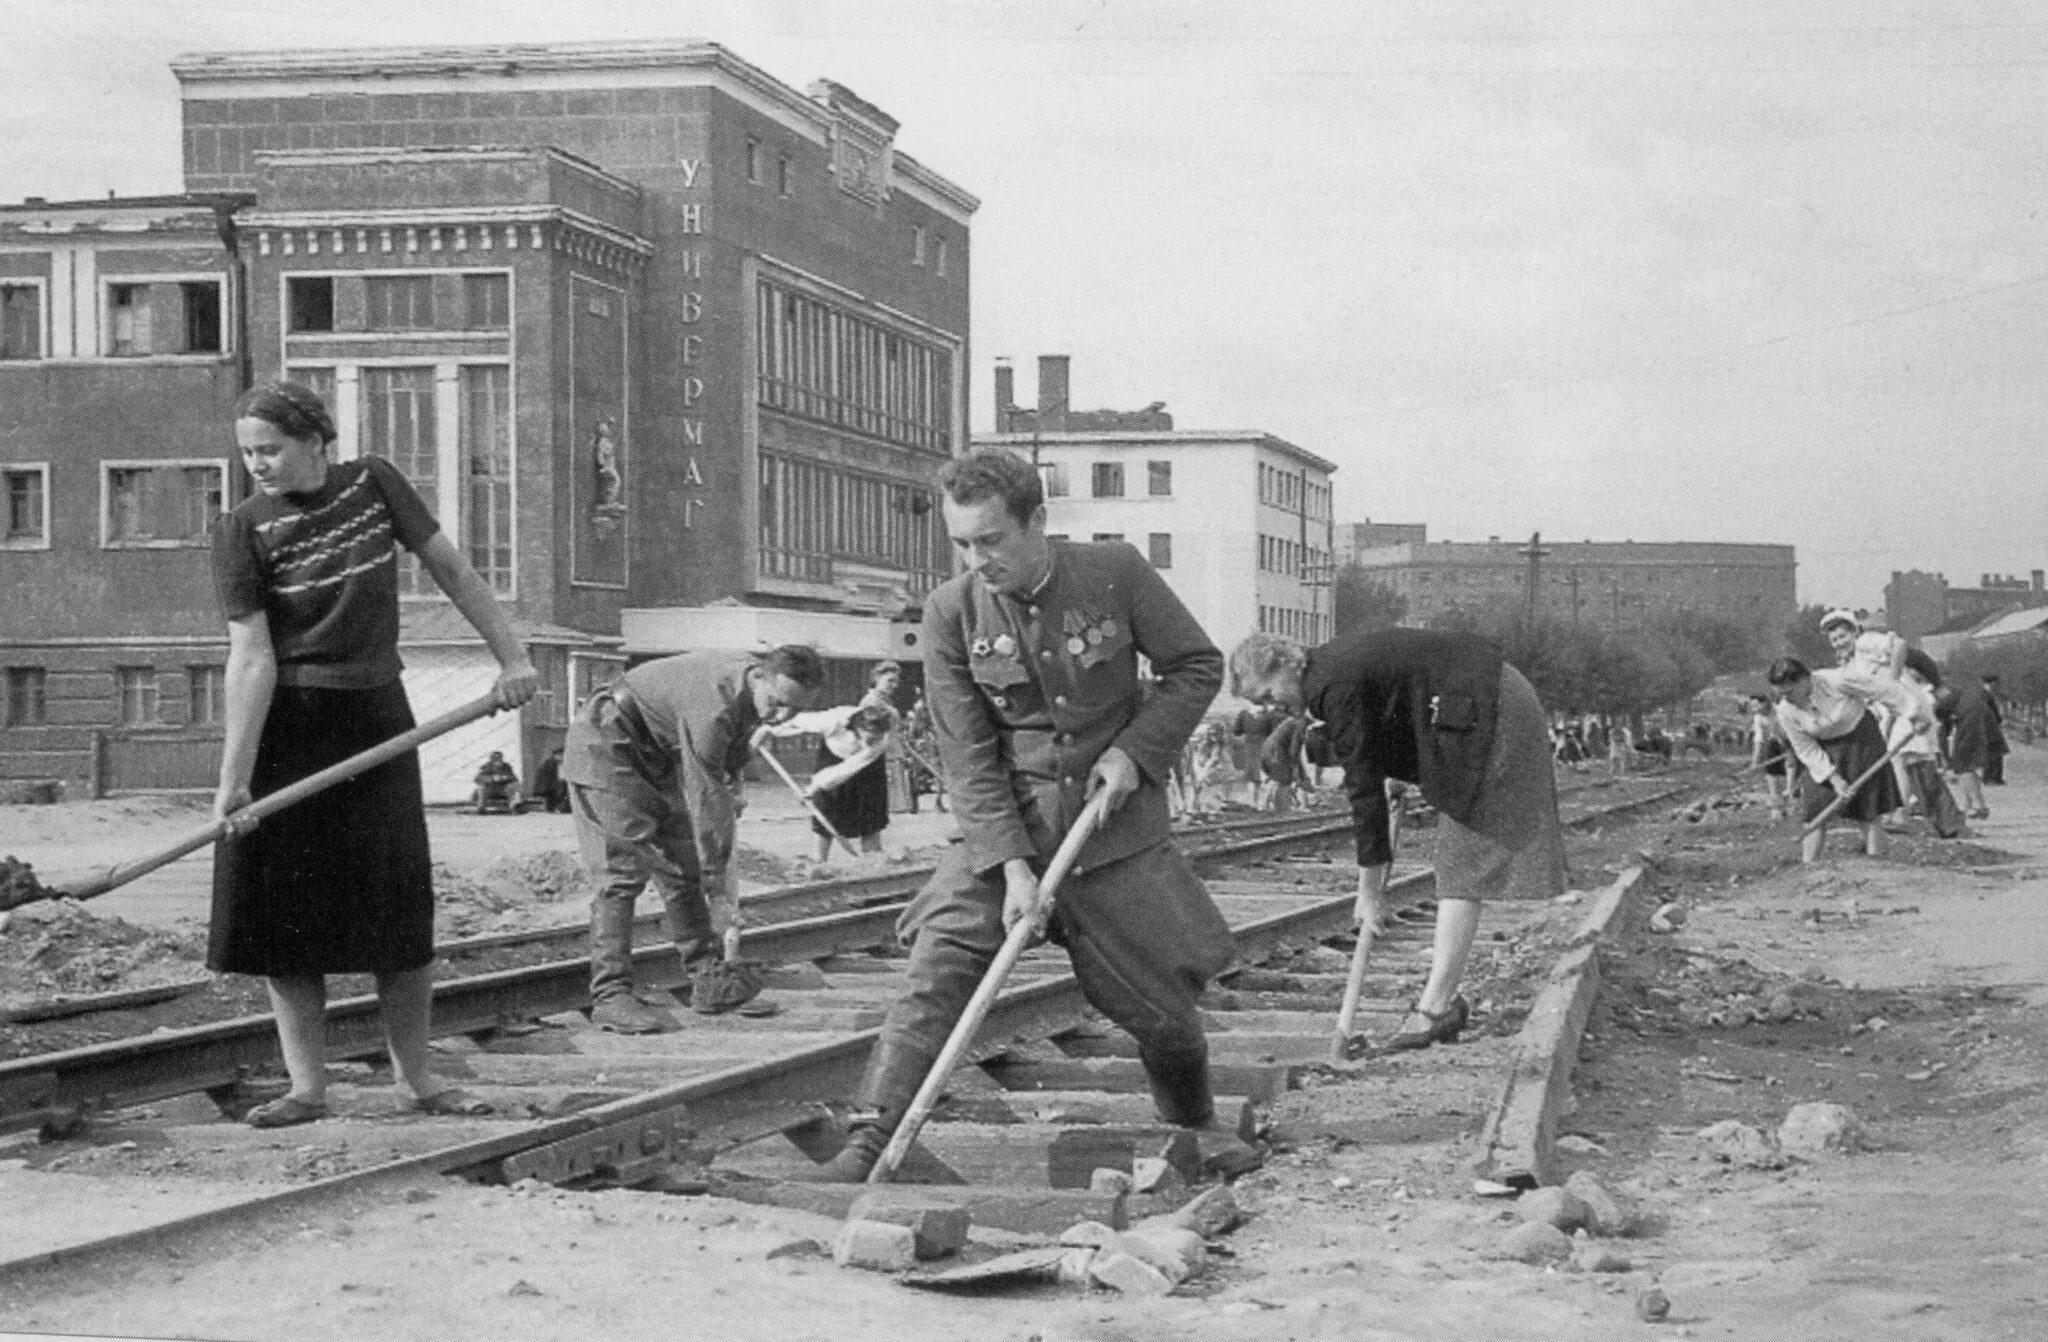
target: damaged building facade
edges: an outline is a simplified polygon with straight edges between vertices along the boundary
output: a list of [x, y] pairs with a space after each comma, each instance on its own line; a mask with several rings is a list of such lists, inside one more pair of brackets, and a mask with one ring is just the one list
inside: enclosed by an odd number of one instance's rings
[[[51, 518], [41, 535], [9, 533], [0, 564], [41, 563], [62, 583], [120, 593], [92, 607], [61, 609], [12, 583], [1, 651], [10, 687], [0, 769], [88, 788], [209, 785], [219, 737], [198, 710], [226, 652], [199, 527], [154, 550], [162, 566], [130, 563], [81, 521], [85, 481], [137, 456], [215, 483], [191, 516], [215, 516], [247, 492], [230, 448], [229, 407], [248, 380], [285, 375], [315, 386], [336, 408], [339, 456], [382, 455], [403, 470], [514, 617], [545, 680], [532, 706], [438, 740], [424, 754], [431, 800], [465, 796], [476, 760], [495, 748], [530, 769], [561, 736], [580, 701], [631, 658], [697, 648], [753, 649], [791, 640], [817, 645], [848, 690], [874, 659], [916, 653], [912, 614], [952, 567], [930, 478], [964, 441], [971, 195], [894, 148], [895, 120], [829, 80], [800, 93], [713, 44], [635, 44], [194, 55], [173, 63], [184, 97], [184, 227], [212, 264], [174, 247], [123, 328], [152, 333], [145, 366], [114, 363], [115, 281], [137, 267], [92, 263], [105, 330], [90, 356], [52, 334], [77, 324], [79, 261], [64, 261], [117, 222], [102, 201], [80, 205], [103, 223], [65, 232], [47, 206], [0, 209], [9, 357], [0, 361], [0, 466]], [[407, 688], [422, 718], [486, 691], [496, 670], [481, 641], [417, 568], [401, 576]], [[101, 378], [106, 391], [68, 434], [8, 389], [71, 375]], [[160, 332], [192, 336], [201, 271], [219, 285], [218, 346], [165, 353]], [[171, 376], [197, 381], [168, 418], [153, 410]], [[131, 682], [154, 681], [155, 706], [126, 701]], [[93, 424], [132, 422], [117, 449]], [[175, 655], [139, 655], [163, 637], [184, 639]], [[171, 738], [143, 773], [120, 766]], [[110, 733], [142, 738], [109, 764]]]

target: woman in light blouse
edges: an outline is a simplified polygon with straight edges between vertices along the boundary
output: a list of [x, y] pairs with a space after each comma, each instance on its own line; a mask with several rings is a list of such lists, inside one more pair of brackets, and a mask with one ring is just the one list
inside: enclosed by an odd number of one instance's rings
[[[1776, 718], [1808, 777], [1801, 790], [1805, 822], [1810, 823], [1838, 796], [1848, 796], [1852, 783], [1885, 757], [1888, 742], [1869, 708], [1880, 704], [1893, 712], [1893, 730], [1908, 735], [1926, 726], [1931, 717], [1928, 707], [1891, 676], [1872, 675], [1854, 666], [1813, 671], [1797, 658], [1783, 657], [1771, 664], [1767, 677], [1777, 694]], [[1862, 826], [1866, 854], [1875, 857], [1884, 855], [1883, 815], [1899, 807], [1898, 791], [1890, 770], [1882, 769], [1863, 786], [1839, 813]], [[1803, 835], [1802, 862], [1816, 862], [1825, 844], [1825, 824]]]

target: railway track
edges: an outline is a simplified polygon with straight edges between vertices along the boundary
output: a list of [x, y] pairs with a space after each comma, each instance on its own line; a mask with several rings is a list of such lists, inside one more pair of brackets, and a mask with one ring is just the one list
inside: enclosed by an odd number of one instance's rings
[[[381, 1052], [372, 1001], [332, 1003], [329, 1052], [345, 1074], [329, 1094], [336, 1117], [280, 1136], [221, 1121], [212, 1102], [234, 1109], [241, 1081], [276, 1055], [270, 1018], [252, 1017], [0, 1064], [0, 1130], [65, 1125], [88, 1141], [77, 1167], [100, 1174], [108, 1149], [150, 1152], [142, 1164], [157, 1178], [190, 1166], [241, 1170], [249, 1186], [166, 1223], [30, 1252], [0, 1263], [0, 1279], [291, 1208], [294, 1213], [349, 1192], [440, 1174], [494, 1181], [673, 1183], [676, 1169], [709, 1168], [727, 1193], [832, 1210], [853, 1190], [789, 1184], [780, 1177], [834, 1148], [837, 1119], [823, 1098], [850, 1093], [899, 984], [900, 962], [884, 953], [901, 900], [923, 877], [910, 869], [860, 881], [780, 891], [755, 902], [742, 953], [781, 964], [770, 984], [784, 1010], [772, 1019], [695, 1018], [674, 1034], [628, 1037], [599, 1033], [581, 1019], [588, 963], [566, 957], [437, 984], [435, 1017], [440, 1070], [498, 1107], [488, 1120], [383, 1114], [387, 1082], [355, 1060]], [[1085, 1187], [1088, 1170], [1163, 1152], [1191, 1180], [1216, 1153], [1149, 1121], [1141, 1070], [1122, 1036], [1093, 1022], [1059, 951], [1028, 956], [984, 1027], [974, 1060], [922, 1144], [923, 1177], [979, 1186], [977, 1220], [1029, 1229], [1048, 1217], [1121, 1216]], [[1290, 822], [1211, 827], [1188, 837], [1238, 942], [1238, 964], [1205, 999], [1219, 1095], [1228, 1096], [1235, 1129], [1209, 1144], [1250, 1138], [1253, 1106], [1272, 1099], [1324, 1056], [1344, 957], [1318, 944], [1348, 932], [1353, 884], [1349, 858], [1316, 853], [1348, 842], [1347, 817], [1310, 812]], [[1407, 967], [1369, 980], [1365, 1024], [1401, 1011], [1426, 937], [1430, 873], [1410, 868], [1389, 889], [1407, 910], [1379, 961]], [[1683, 787], [1567, 814], [1567, 824], [1594, 821], [1670, 799]], [[640, 953], [643, 982], [674, 985], [681, 974], [666, 946]], [[495, 949], [555, 945], [581, 928], [480, 939]], [[1041, 1120], [1068, 1101], [1098, 1117], [1086, 1132]], [[1009, 1205], [991, 1187], [1021, 1180], [1032, 1187]], [[797, 915], [766, 923], [763, 908]], [[279, 1150], [315, 1156], [280, 1163]], [[1033, 1095], [1021, 1109], [1004, 1096]]]

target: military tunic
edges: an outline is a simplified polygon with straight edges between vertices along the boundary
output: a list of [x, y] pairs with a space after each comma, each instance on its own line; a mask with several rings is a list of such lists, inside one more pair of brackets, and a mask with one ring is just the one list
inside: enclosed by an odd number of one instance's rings
[[[1109, 746], [1121, 747], [1138, 767], [1140, 785], [1089, 839], [1056, 895], [1049, 936], [1068, 950], [1088, 1000], [1138, 1039], [1150, 1072], [1205, 1056], [1194, 996], [1230, 959], [1229, 929], [1185, 859], [1169, 841], [1165, 781], [1182, 747], [1222, 683], [1223, 656], [1157, 572], [1129, 545], [1053, 543], [1045, 583], [1024, 599], [999, 595], [976, 575], [960, 575], [931, 594], [922, 621], [926, 693], [951, 802], [965, 842], [950, 849], [898, 925], [912, 949], [910, 994], [891, 1009], [884, 1031], [885, 1047], [935, 1055], [1003, 939], [1004, 862], [1023, 857], [1041, 872], [1085, 804], [1091, 768]], [[863, 1102], [881, 1108], [894, 1098], [876, 1093], [873, 1068]], [[1157, 681], [1141, 695], [1139, 657]]]

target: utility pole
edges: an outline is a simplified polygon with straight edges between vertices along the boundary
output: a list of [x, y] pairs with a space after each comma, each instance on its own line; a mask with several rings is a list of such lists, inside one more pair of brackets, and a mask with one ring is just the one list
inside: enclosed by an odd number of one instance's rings
[[1540, 531], [1533, 532], [1529, 544], [1517, 551], [1528, 558], [1528, 569], [1526, 579], [1526, 602], [1525, 625], [1533, 629], [1536, 617], [1541, 559], [1550, 552], [1540, 546]]

